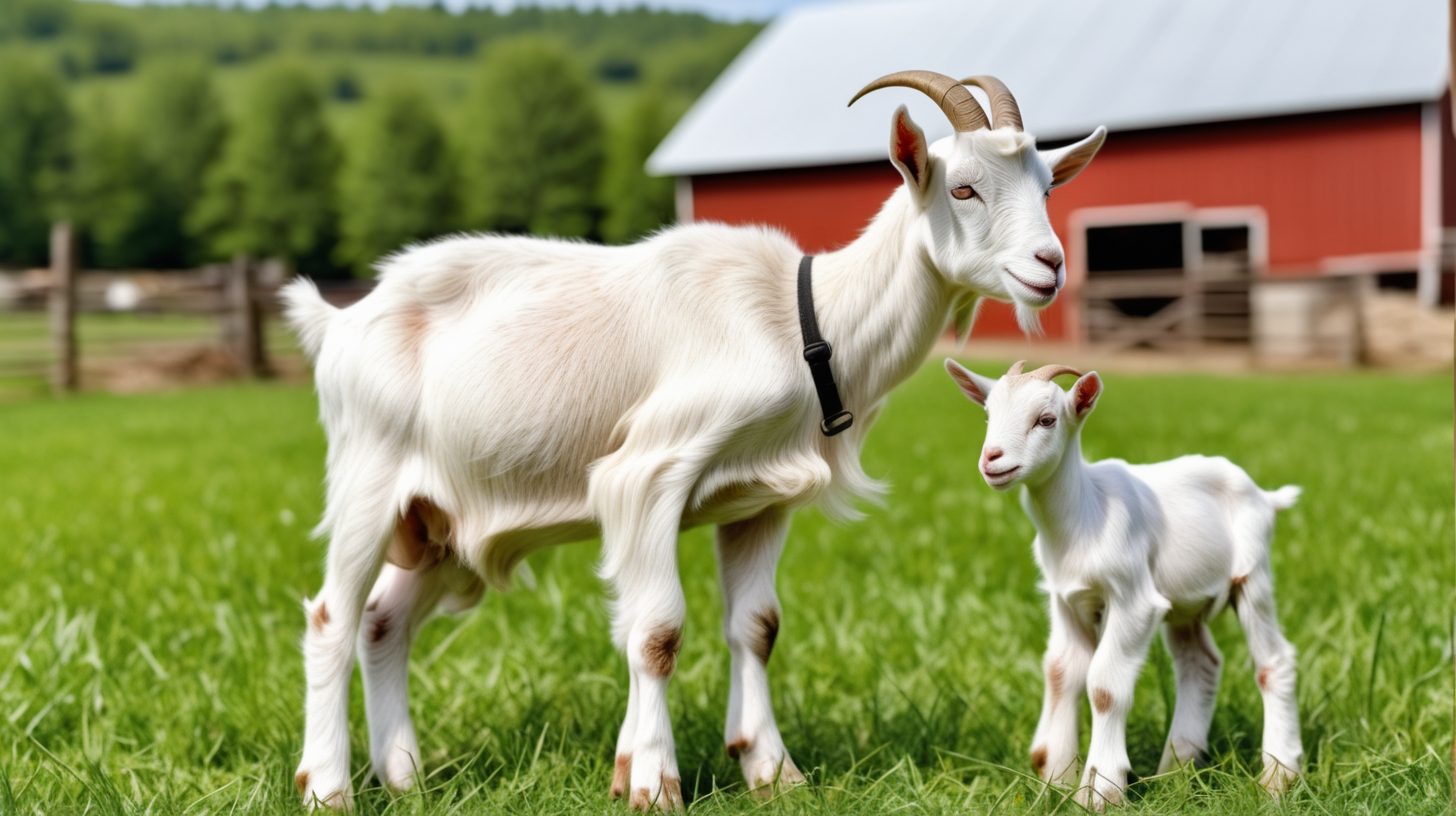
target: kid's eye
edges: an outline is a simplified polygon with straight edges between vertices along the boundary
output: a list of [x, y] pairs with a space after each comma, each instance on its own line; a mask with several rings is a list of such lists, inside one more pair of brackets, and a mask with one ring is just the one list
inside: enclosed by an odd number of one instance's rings
[[951, 192], [952, 196], [959, 200], [967, 200], [978, 196], [975, 190], [969, 185], [954, 188]]
[[1056, 419], [1052, 414], [1044, 414], [1037, 420], [1037, 427], [1048, 428], [1055, 426]]

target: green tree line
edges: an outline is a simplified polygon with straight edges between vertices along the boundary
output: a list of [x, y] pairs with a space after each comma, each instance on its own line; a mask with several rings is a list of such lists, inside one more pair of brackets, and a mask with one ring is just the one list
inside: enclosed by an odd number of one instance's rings
[[[573, 50], [573, 34], [550, 31], [541, 20], [617, 19], [611, 15], [526, 9], [511, 15], [480, 14], [519, 30], [494, 39], [475, 60], [458, 103], [444, 112], [438, 99], [404, 74], [363, 85], [349, 77], [351, 97], [363, 97], [343, 128], [325, 109], [339, 90], [321, 81], [308, 53], [286, 53], [262, 59], [222, 96], [216, 59], [196, 50], [153, 53], [130, 71], [128, 94], [92, 94], [88, 104], [75, 104], [65, 65], [45, 49], [6, 48], [5, 38], [62, 40], [92, 6], [52, 0], [15, 0], [0, 24], [0, 170], [0, 266], [43, 265], [50, 222], [67, 217], [79, 225], [84, 263], [105, 268], [179, 268], [239, 253], [287, 258], [300, 272], [317, 276], [370, 275], [378, 258], [411, 243], [462, 230], [567, 236], [617, 243], [638, 239], [673, 217], [672, 181], [647, 177], [642, 165], [694, 93], [711, 80], [689, 73], [677, 80], [631, 77], [610, 97], [619, 109], [609, 122], [601, 105], [603, 74]], [[291, 15], [299, 19], [362, 19], [363, 31], [383, 18], [457, 19], [433, 9], [400, 9], [407, 13], [273, 8], [255, 12], [186, 7], [170, 9], [103, 9], [107, 15], [145, 11], [246, 19]], [[651, 40], [657, 17], [684, 17], [637, 11], [620, 16], [638, 22]], [[612, 70], [631, 74], [632, 52], [626, 48]], [[723, 51], [718, 69], [737, 52]], [[663, 46], [670, 65], [675, 48]]]
[[283, 53], [474, 57], [494, 43], [527, 34], [543, 35], [560, 43], [595, 75], [607, 80], [630, 81], [651, 76], [696, 92], [703, 90], [703, 74], [715, 75], [761, 28], [757, 23], [722, 23], [697, 14], [654, 11], [644, 7], [614, 11], [522, 6], [503, 13], [487, 7], [451, 14], [438, 2], [428, 7], [397, 5], [380, 12], [336, 6], [270, 4], [261, 9], [201, 4], [127, 7], [73, 0], [0, 0], [0, 43], [25, 43], [54, 55], [57, 67], [68, 75], [127, 72], [146, 56], [187, 54], [226, 65]]

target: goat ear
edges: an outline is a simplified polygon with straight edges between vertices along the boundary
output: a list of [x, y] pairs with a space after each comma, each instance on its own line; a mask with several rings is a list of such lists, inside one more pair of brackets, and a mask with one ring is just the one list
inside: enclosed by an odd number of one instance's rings
[[996, 384], [997, 380], [986, 378], [967, 369], [952, 359], [946, 358], [944, 362], [947, 372], [966, 397], [980, 405], [984, 408], [989, 395]]
[[1079, 378], [1072, 386], [1071, 392], [1075, 414], [1079, 419], [1083, 419], [1094, 409], [1103, 387], [1102, 381], [1096, 372], [1092, 371]]
[[924, 192], [929, 182], [929, 167], [928, 150], [925, 135], [919, 126], [911, 119], [905, 106], [900, 105], [893, 116], [890, 149], [890, 156], [893, 163], [903, 176], [907, 185], [917, 192]]
[[1103, 144], [1107, 133], [1105, 127], [1099, 126], [1091, 135], [1076, 143], [1060, 148], [1041, 152], [1041, 156], [1053, 173], [1052, 187], [1058, 187], [1071, 181], [1087, 166]]

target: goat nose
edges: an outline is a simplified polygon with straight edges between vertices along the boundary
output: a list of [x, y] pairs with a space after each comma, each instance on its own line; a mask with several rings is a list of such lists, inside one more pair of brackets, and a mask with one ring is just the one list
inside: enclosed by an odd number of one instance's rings
[[983, 456], [986, 462], [993, 462], [1004, 456], [1004, 451], [998, 447], [987, 448], [983, 453]]
[[1063, 263], [1064, 257], [1060, 252], [1044, 250], [1035, 254], [1036, 259], [1055, 273], [1059, 271]]

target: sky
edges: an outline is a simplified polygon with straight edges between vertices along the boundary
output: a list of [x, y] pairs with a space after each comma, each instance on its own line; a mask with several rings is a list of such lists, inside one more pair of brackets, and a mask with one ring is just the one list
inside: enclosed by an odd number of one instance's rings
[[[490, 6], [503, 11], [518, 5], [569, 6], [610, 9], [645, 5], [654, 8], [699, 11], [716, 18], [728, 20], [767, 20], [789, 7], [830, 1], [826, 0], [524, 0], [441, 0], [446, 7], [457, 11], [469, 6], [481, 7]], [[390, 5], [428, 5], [434, 0], [280, 0], [282, 4], [341, 5], [352, 7], [366, 6], [380, 8]], [[110, 0], [128, 5], [138, 5], [143, 3], [170, 4], [212, 2], [224, 5], [262, 6], [269, 0]]]

